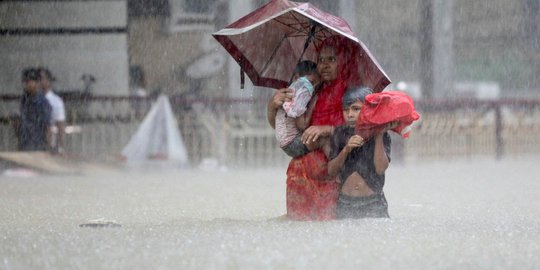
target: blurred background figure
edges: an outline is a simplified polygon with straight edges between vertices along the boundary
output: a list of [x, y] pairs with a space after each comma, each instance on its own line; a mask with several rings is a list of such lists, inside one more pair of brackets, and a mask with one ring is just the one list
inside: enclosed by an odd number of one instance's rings
[[40, 76], [40, 87], [47, 100], [52, 108], [49, 131], [50, 144], [52, 152], [60, 154], [64, 152], [63, 148], [64, 144], [65, 124], [66, 116], [65, 112], [65, 108], [63, 100], [53, 91], [53, 83], [56, 79], [48, 68], [42, 67], [38, 67], [38, 71]]
[[44, 151], [49, 149], [48, 131], [51, 119], [51, 106], [45, 97], [44, 93], [40, 89], [40, 74], [38, 69], [32, 68], [25, 68], [22, 73], [22, 81], [24, 89], [24, 92], [21, 99], [20, 110], [21, 115], [20, 122], [19, 139], [18, 137], [19, 146], [19, 150], [24, 151]]
[[130, 101], [131, 106], [135, 112], [135, 117], [138, 119], [142, 119], [149, 108], [148, 102], [146, 98], [148, 96], [148, 92], [146, 89], [146, 81], [144, 71], [141, 66], [131, 66], [130, 69], [130, 78], [129, 82], [131, 102]]

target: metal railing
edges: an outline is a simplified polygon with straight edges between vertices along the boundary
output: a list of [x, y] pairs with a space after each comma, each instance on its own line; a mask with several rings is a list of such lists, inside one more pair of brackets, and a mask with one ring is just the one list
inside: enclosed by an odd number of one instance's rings
[[[536, 143], [540, 136], [540, 100], [505, 100], [492, 101], [455, 100], [451, 101], [417, 101], [416, 106], [422, 118], [413, 126], [410, 138], [402, 139], [393, 135], [393, 161], [410, 161], [485, 156], [496, 158], [526, 154], [540, 154], [540, 144]], [[269, 127], [266, 118], [266, 100], [241, 99], [189, 99], [172, 96], [170, 100], [192, 165], [196, 165], [205, 159], [213, 159], [224, 165], [234, 167], [251, 167], [286, 166], [289, 159], [279, 148], [275, 139], [274, 130]], [[96, 96], [83, 99], [66, 99], [67, 125], [65, 144], [66, 151], [87, 159], [100, 159], [118, 156], [136, 130], [153, 101], [153, 98], [142, 98], [107, 96]], [[16, 140], [9, 124], [8, 116], [18, 108], [18, 96], [2, 96], [0, 106], [0, 151], [16, 151]]]

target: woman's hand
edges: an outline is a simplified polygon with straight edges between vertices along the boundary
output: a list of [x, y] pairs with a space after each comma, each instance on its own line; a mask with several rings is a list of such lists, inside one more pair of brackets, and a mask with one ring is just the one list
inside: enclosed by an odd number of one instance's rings
[[302, 142], [306, 145], [308, 145], [315, 142], [321, 137], [329, 136], [331, 135], [333, 131], [333, 127], [331, 126], [311, 126], [304, 130], [304, 131], [302, 135]]

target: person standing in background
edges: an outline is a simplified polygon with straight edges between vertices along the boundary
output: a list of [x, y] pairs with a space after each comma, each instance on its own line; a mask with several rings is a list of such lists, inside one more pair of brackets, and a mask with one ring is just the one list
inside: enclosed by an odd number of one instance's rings
[[34, 68], [25, 68], [22, 73], [22, 80], [24, 91], [21, 100], [20, 110], [21, 116], [19, 131], [19, 151], [45, 151], [50, 149], [50, 143], [48, 137], [48, 132], [50, 123], [52, 107], [51, 106], [40, 89], [40, 78], [39, 71]]
[[56, 80], [49, 69], [44, 67], [37, 67], [40, 77], [40, 87], [47, 100], [51, 106], [52, 110], [50, 122], [50, 127], [48, 131], [48, 135], [50, 139], [52, 153], [60, 154], [64, 152], [63, 148], [64, 144], [65, 124], [65, 108], [63, 100], [55, 93], [54, 93], [52, 84]]

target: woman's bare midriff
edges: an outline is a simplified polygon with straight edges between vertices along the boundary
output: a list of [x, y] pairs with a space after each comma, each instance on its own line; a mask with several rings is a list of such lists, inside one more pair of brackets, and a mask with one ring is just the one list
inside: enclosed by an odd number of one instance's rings
[[361, 175], [359, 175], [356, 171], [349, 176], [347, 178], [342, 186], [341, 190], [341, 194], [342, 193], [349, 196], [368, 196], [374, 194], [374, 192], [370, 189]]

